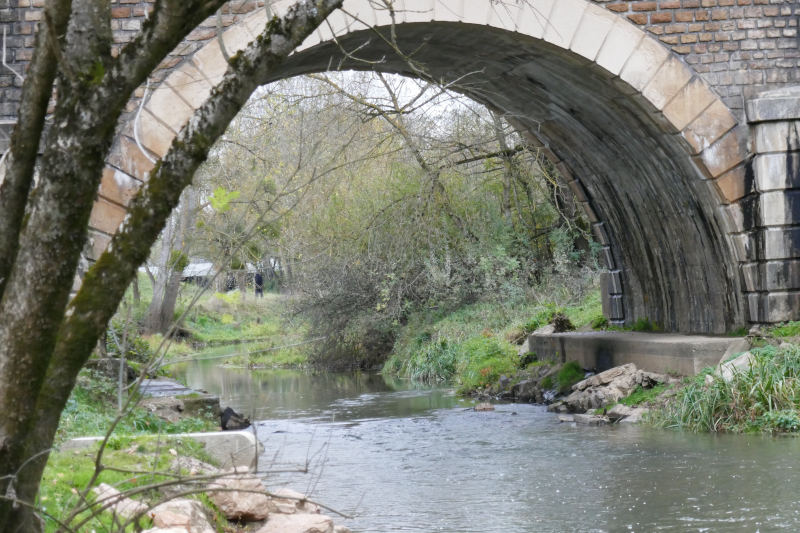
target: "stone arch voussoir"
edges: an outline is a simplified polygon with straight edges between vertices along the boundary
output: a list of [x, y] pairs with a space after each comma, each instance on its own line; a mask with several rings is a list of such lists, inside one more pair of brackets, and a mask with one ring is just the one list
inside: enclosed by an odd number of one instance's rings
[[[496, 2], [489, 0], [397, 0], [395, 12], [375, 8], [375, 3], [367, 0], [345, 0], [344, 8], [330, 17], [292, 56], [300, 59], [305, 52], [354, 32], [407, 24], [450, 23], [493, 28], [544, 42], [575, 55], [604, 74], [617, 89], [633, 101], [669, 136], [679, 142], [697, 170], [697, 179], [704, 180], [716, 201], [729, 243], [746, 230], [741, 220], [729, 215], [725, 206], [736, 203], [747, 194], [745, 165], [747, 160], [746, 131], [714, 91], [665, 45], [625, 19], [587, 0], [530, 0], [526, 2]], [[225, 54], [234, 55], [264, 29], [268, 13], [261, 8], [225, 30], [173, 68], [148, 97], [134, 119], [122, 127], [109, 158], [90, 223], [92, 242], [89, 258], [98, 257], [125, 216], [125, 207], [145, 180], [155, 160], [166, 153], [174, 137], [219, 82], [227, 69]], [[618, 307], [612, 317], [623, 321], [621, 268], [611, 250], [613, 240], [606, 231], [604, 222], [597, 217], [581, 180], [554, 152], [549, 154], [590, 217], [597, 241], [606, 247], [603, 254], [611, 276], [608, 284], [612, 303]], [[282, 0], [271, 7], [278, 15], [293, 2]], [[732, 243], [733, 262], [742, 259]], [[325, 65], [314, 65], [307, 70], [324, 70]]]

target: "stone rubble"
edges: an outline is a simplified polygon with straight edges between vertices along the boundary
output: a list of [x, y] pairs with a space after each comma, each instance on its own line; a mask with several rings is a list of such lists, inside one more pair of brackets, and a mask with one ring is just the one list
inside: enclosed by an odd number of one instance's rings
[[[321, 513], [320, 507], [309, 501], [304, 494], [285, 488], [269, 493], [259, 478], [252, 474], [238, 474], [234, 471], [219, 472], [219, 477], [208, 483], [206, 494], [227, 519], [240, 525], [249, 523], [247, 531], [259, 533], [350, 533], [349, 528], [335, 525], [332, 518]], [[215, 533], [215, 529], [201, 501], [178, 497], [157, 505], [148, 511], [148, 506], [143, 503], [126, 497], [109, 485], [102, 484], [94, 490], [99, 497], [115, 498], [110, 510], [125, 520], [147, 514], [153, 521], [154, 526], [142, 533]], [[207, 470], [214, 467], [203, 463], [194, 466], [198, 469]]]

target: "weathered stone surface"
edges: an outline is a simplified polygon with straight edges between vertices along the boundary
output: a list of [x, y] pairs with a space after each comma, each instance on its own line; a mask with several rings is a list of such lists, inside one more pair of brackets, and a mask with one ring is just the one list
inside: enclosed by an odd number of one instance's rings
[[617, 404], [608, 411], [606, 415], [611, 421], [622, 423], [637, 423], [641, 421], [643, 416], [648, 412], [648, 408], [632, 407], [621, 404]]
[[731, 381], [736, 374], [747, 371], [754, 364], [755, 359], [751, 352], [748, 351], [727, 362], [721, 363], [714, 372], [714, 375], [726, 382]]
[[758, 98], [750, 100], [746, 106], [747, 116], [749, 121], [754, 122], [784, 120], [800, 119], [800, 86], [795, 86], [778, 89], [760, 94]]
[[101, 484], [91, 490], [95, 495], [98, 502], [102, 501], [102, 504], [107, 511], [117, 515], [125, 520], [133, 518], [144, 514], [148, 509], [147, 505], [141, 502], [126, 497], [117, 489], [105, 483]]
[[308, 501], [305, 495], [291, 489], [286, 488], [282, 488], [271, 492], [271, 504], [276, 506], [276, 511], [287, 514], [298, 513], [312, 513], [310, 514], [320, 513], [320, 507]]
[[157, 528], [176, 528], [185, 533], [216, 533], [208, 519], [203, 506], [199, 501], [181, 498], [165, 502], [157, 506], [148, 512]]
[[[632, 364], [626, 364], [590, 377], [574, 385], [572, 393], [562, 401], [571, 411], [579, 413], [604, 407], [630, 395], [637, 387], [650, 388], [656, 384], [670, 381], [667, 376], [659, 374], [641, 371]], [[576, 417], [576, 422], [580, 421]]]
[[625, 378], [632, 378], [635, 374], [637, 370], [635, 364], [627, 364], [612, 368], [583, 380], [572, 386], [573, 391], [581, 391], [590, 387], [605, 386], [612, 382]]
[[208, 496], [229, 520], [236, 520], [249, 522], [264, 520], [269, 516], [270, 500], [262, 483], [257, 477], [248, 475], [231, 476], [227, 475], [209, 484]]
[[601, 425], [606, 424], [610, 421], [603, 416], [587, 414], [574, 414], [572, 416], [575, 423], [583, 425]]
[[334, 528], [333, 520], [330, 517], [319, 514], [273, 514], [263, 527], [258, 529], [256, 533], [334, 533]]

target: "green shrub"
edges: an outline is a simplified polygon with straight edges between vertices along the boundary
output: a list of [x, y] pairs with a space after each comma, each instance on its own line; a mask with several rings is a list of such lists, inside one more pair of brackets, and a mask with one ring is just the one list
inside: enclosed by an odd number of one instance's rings
[[566, 362], [559, 371], [556, 378], [558, 385], [559, 392], [563, 394], [568, 392], [573, 385], [584, 379], [585, 373], [580, 364], [575, 361]]
[[539, 384], [541, 388], [545, 390], [549, 390], [553, 389], [554, 385], [552, 377], [548, 375], [543, 378]]

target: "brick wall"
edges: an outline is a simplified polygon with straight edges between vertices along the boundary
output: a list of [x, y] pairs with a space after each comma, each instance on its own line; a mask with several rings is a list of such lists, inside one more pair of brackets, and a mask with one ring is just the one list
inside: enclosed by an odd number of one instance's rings
[[800, 3], [796, 0], [593, 0], [607, 9], [626, 17], [658, 38], [678, 54], [713, 87], [726, 104], [743, 118], [743, 98], [749, 98], [759, 92], [788, 85], [800, 84], [800, 38], [798, 34], [798, 20], [800, 16]]
[[[767, 89], [800, 84], [800, 38], [798, 34], [799, 0], [592, 0], [607, 9], [643, 27], [679, 54], [710, 84], [729, 107], [743, 116], [743, 99]], [[32, 54], [35, 27], [42, 15], [41, 8], [45, 0], [0, 0], [0, 21], [7, 32], [7, 62], [19, 73], [23, 72]], [[127, 43], [140, 28], [153, 2], [136, 0], [111, 0], [116, 46]], [[190, 35], [162, 64], [162, 72], [153, 76], [157, 82], [185, 57], [191, 54], [216, 33], [217, 17], [212, 17]], [[21, 81], [7, 69], [0, 69], [0, 122], [14, 118], [20, 95]], [[234, 0], [223, 8], [221, 17], [223, 28], [233, 24], [243, 15], [264, 4], [263, 0]], [[0, 146], [4, 126], [0, 123]]]

